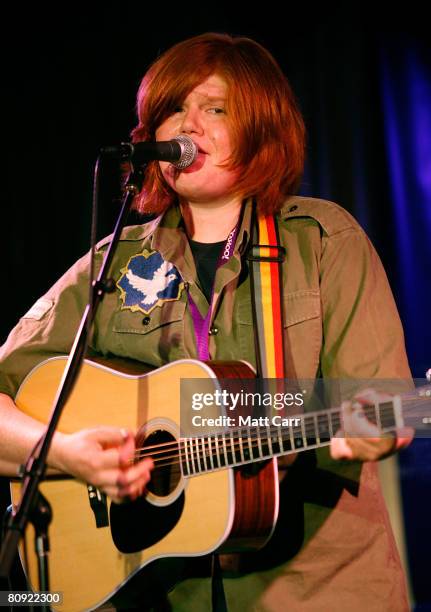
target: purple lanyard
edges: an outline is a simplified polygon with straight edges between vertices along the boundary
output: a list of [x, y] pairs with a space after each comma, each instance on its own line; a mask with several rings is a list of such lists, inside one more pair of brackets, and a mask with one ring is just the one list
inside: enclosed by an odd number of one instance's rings
[[[209, 349], [209, 343], [208, 339], [212, 310], [212, 306], [214, 290], [214, 281], [211, 292], [211, 296], [207, 313], [205, 317], [201, 315], [189, 292], [188, 295], [189, 305], [192, 317], [197, 345], [198, 358], [202, 361], [210, 360]], [[239, 222], [229, 234], [217, 261], [216, 270], [230, 259], [233, 253], [237, 234], [239, 229]], [[215, 274], [214, 279], [215, 282]]]

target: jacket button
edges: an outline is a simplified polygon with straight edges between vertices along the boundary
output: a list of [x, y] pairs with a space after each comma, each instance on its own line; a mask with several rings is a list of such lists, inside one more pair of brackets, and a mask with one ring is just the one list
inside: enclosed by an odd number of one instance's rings
[[212, 326], [209, 331], [209, 335], [211, 336], [212, 335], [217, 335], [219, 330], [218, 329], [217, 327], [213, 326]]
[[151, 320], [150, 316], [145, 316], [142, 321], [142, 323], [145, 327], [146, 326], [150, 323]]
[[296, 205], [291, 206], [288, 210], [288, 212], [293, 212], [298, 209], [298, 206]]

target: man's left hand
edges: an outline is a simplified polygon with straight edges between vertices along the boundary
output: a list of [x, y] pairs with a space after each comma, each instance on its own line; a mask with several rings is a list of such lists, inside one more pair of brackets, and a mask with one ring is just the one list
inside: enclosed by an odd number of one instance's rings
[[407, 447], [413, 438], [414, 430], [410, 428], [399, 429], [390, 434], [382, 434], [377, 427], [367, 419], [361, 407], [392, 400], [391, 396], [377, 392], [372, 389], [367, 389], [357, 395], [354, 402], [343, 402], [342, 409], [343, 432], [338, 432], [331, 441], [330, 450], [332, 458], [365, 461], [375, 461], [385, 458], [403, 448]]

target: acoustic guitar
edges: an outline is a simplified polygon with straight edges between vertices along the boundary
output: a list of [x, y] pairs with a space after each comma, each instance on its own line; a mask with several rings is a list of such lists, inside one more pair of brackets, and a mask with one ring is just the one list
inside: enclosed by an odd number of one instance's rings
[[[136, 432], [136, 458], [151, 456], [156, 464], [144, 495], [132, 503], [114, 504], [96, 489], [67, 475], [46, 477], [39, 489], [51, 504], [54, 518], [50, 528], [50, 589], [63, 592], [63, 603], [52, 607], [56, 610], [74, 612], [95, 609], [117, 592], [136, 572], [159, 558], [197, 556], [218, 552], [253, 550], [264, 545], [274, 529], [278, 514], [278, 484], [277, 457], [327, 445], [341, 427], [341, 411], [337, 408], [298, 415], [290, 427], [274, 427], [270, 423], [213, 429], [201, 435], [185, 435], [181, 410], [182, 381], [199, 379], [216, 390], [220, 379], [246, 380], [255, 377], [252, 368], [243, 362], [202, 362], [184, 359], [145, 373], [127, 368], [86, 360], [76, 385], [61, 417], [58, 429], [67, 433], [102, 425], [128, 428]], [[31, 417], [47, 423], [67, 358], [57, 357], [43, 362], [29, 374], [19, 389], [16, 402], [20, 409]], [[367, 415], [384, 432], [402, 426], [404, 421], [400, 397], [395, 396], [392, 401], [367, 408]], [[30, 584], [37, 590], [38, 574], [32, 526], [28, 526], [19, 552]], [[410, 394], [406, 401], [429, 398], [431, 391], [427, 386]], [[11, 483], [12, 502], [16, 504], [20, 498], [20, 483]], [[429, 419], [429, 400], [426, 409], [424, 420]]]

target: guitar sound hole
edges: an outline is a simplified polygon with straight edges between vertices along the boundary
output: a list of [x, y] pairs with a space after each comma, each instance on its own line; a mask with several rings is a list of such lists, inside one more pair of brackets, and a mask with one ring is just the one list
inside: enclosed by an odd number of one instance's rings
[[147, 448], [154, 462], [154, 468], [152, 471], [151, 479], [147, 486], [148, 491], [159, 497], [164, 497], [170, 495], [176, 488], [181, 479], [181, 475], [178, 444], [174, 436], [170, 432], [160, 429], [152, 432], [146, 437], [140, 447]]
[[[134, 553], [150, 547], [158, 542], [174, 529], [182, 515], [185, 501], [184, 491], [178, 486], [181, 478], [179, 459], [179, 450], [176, 438], [166, 430], [158, 429], [148, 434], [143, 427], [136, 436], [136, 444], [141, 456], [152, 456], [155, 465], [151, 480], [147, 485], [147, 493], [130, 502], [120, 504], [112, 503], [110, 507], [110, 522], [112, 538], [114, 543], [118, 550], [124, 553]], [[177, 487], [179, 489], [170, 499], [169, 496]]]

